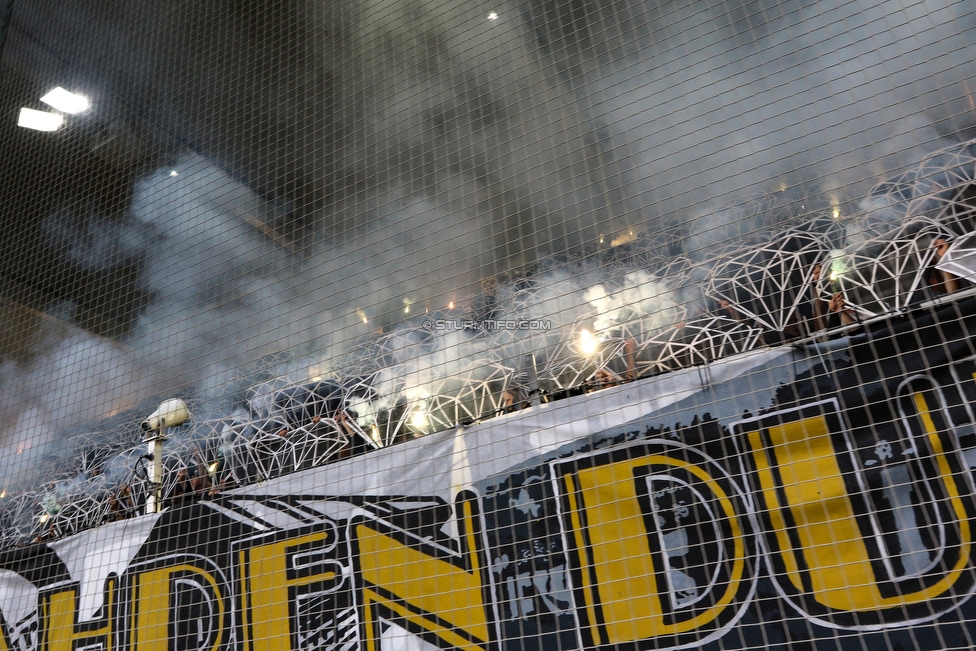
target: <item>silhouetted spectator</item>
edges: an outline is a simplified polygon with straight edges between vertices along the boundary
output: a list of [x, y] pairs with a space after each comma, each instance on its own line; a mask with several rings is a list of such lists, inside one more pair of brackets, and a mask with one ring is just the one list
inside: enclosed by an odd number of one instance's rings
[[632, 337], [628, 337], [625, 341], [624, 346], [624, 354], [626, 365], [625, 379], [629, 380], [633, 380], [637, 378], [636, 354], [637, 348], [636, 340]]
[[932, 245], [935, 250], [935, 257], [932, 265], [927, 271], [925, 275], [929, 288], [937, 294], [950, 294], [959, 290], [960, 286], [960, 280], [952, 273], [938, 269], [935, 265], [943, 258], [951, 245], [946, 239], [938, 238], [933, 241]]
[[828, 304], [829, 311], [839, 315], [841, 326], [857, 323], [857, 319], [855, 311], [848, 307], [842, 293], [838, 292], [833, 295]]

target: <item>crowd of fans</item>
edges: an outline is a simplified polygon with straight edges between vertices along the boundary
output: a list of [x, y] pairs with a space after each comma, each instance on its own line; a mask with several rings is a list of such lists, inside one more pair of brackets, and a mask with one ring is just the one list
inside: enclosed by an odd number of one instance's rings
[[[470, 368], [466, 376], [443, 374], [418, 397], [390, 378], [411, 377], [415, 360], [402, 354], [402, 347], [431, 351], [437, 335], [414, 324], [378, 336], [357, 354], [359, 359], [380, 358], [332, 378], [299, 382], [265, 379], [251, 387], [232, 410], [216, 414], [200, 402], [195, 422], [174, 431], [163, 452], [162, 506], [175, 507], [231, 489], [317, 466], [430, 433], [517, 411], [542, 402], [594, 391], [749, 350], [757, 346], [824, 339], [856, 332], [865, 319], [957, 293], [969, 286], [968, 280], [938, 268], [956, 238], [975, 229], [969, 202], [976, 166], [967, 144], [955, 151], [954, 165], [969, 166], [955, 186], [923, 184], [927, 193], [908, 194], [865, 213], [843, 221], [837, 214], [773, 225], [776, 230], [752, 233], [719, 256], [685, 254], [655, 259], [638, 238], [604, 253], [625, 261], [594, 295], [612, 303], [614, 284], [660, 288], [667, 297], [642, 310], [614, 308], [614, 319], [603, 313], [573, 313], [551, 333], [501, 340], [510, 354]], [[0, 499], [0, 548], [63, 537], [98, 524], [143, 513], [151, 490], [144, 448], [123, 436], [117, 447], [92, 445], [81, 468], [34, 489], [6, 489]], [[511, 301], [532, 301], [535, 294], [553, 290], [544, 271], [508, 284]], [[471, 321], [492, 315], [492, 296], [466, 308]]]

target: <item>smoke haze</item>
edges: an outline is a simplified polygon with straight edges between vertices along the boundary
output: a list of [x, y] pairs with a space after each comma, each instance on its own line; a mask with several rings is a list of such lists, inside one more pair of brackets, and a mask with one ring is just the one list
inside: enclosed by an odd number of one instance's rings
[[[47, 246], [65, 266], [97, 274], [131, 265], [148, 303], [128, 314], [130, 329], [114, 343], [70, 327], [44, 337], [29, 361], [5, 361], [0, 379], [0, 473], [15, 476], [54, 444], [60, 431], [131, 409], [142, 400], [176, 391], [220, 398], [250, 363], [283, 350], [296, 353], [278, 372], [296, 383], [342, 367], [351, 349], [423, 312], [450, 314], [450, 303], [469, 310], [483, 279], [505, 276], [483, 317], [552, 319], [553, 331], [477, 337], [461, 332], [432, 336], [429, 342], [393, 341], [402, 356], [379, 376], [377, 387], [385, 394], [419, 391], [486, 358], [520, 369], [526, 351], [544, 351], [593, 310], [598, 335], [637, 318], [648, 332], [664, 328], [695, 312], [677, 286], [633, 264], [565, 263], [566, 253], [628, 240], [632, 233], [660, 235], [661, 247], [648, 249], [657, 261], [681, 254], [699, 263], [740, 228], [738, 204], [759, 193], [794, 192], [805, 203], [796, 213], [826, 209], [852, 212], [871, 186], [959, 138], [972, 125], [976, 16], [963, 1], [671, 2], [428, 2], [376, 0], [361, 3], [289, 2], [276, 14], [256, 3], [155, 3], [112, 10], [101, 2], [18, 3], [2, 57], [11, 66], [37, 60], [51, 78], [68, 69], [79, 88], [91, 83], [96, 108], [127, 124], [158, 156], [130, 187], [131, 199], [121, 215], [68, 206], [51, 211], [42, 225]], [[512, 270], [536, 270], [531, 283], [517, 283]], [[778, 217], [761, 228], [782, 227]]]

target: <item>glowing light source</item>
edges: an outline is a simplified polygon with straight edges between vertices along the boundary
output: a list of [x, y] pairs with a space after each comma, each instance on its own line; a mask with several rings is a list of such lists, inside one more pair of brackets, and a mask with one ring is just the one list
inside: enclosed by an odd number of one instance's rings
[[449, 309], [453, 310], [454, 308], [454, 302], [452, 301], [450, 302], [449, 303]]
[[493, 11], [488, 14], [488, 20], [492, 21], [496, 20], [500, 17], [499, 16], [496, 12]]
[[219, 465], [219, 462], [213, 462], [208, 468], [209, 474], [213, 475], [216, 471]]
[[50, 514], [48, 513], [43, 513], [39, 518], [39, 522], [42, 524], [46, 523], [50, 518]]
[[837, 219], [840, 217], [840, 213], [839, 209], [835, 208], [834, 209], [832, 213], [833, 219]]
[[178, 176], [178, 172], [175, 170], [171, 170], [170, 174], [169, 175], [170, 177], [174, 177]]
[[839, 259], [835, 259], [831, 262], [831, 266], [829, 278], [831, 282], [837, 281], [847, 271], [843, 262]]
[[25, 108], [21, 108], [18, 122], [18, 126], [40, 131], [45, 131], [49, 132], [56, 131], [63, 124], [64, 120], [63, 116], [57, 114]]
[[91, 104], [88, 98], [84, 96], [70, 92], [60, 87], [56, 87], [41, 98], [41, 101], [58, 110], [65, 113], [74, 114], [82, 112], [90, 108]]
[[411, 421], [410, 419], [411, 426], [415, 429], [423, 429], [426, 427], [427, 423], [426, 413], [422, 409], [418, 408], [411, 416]]
[[7, 493], [8, 492], [4, 489], [1, 493], [0, 491], [0, 499], [2, 499], [6, 497]]
[[614, 247], [630, 243], [636, 240], [636, 236], [632, 228], [628, 227], [626, 230], [621, 232], [611, 240], [610, 246]]
[[598, 346], [598, 342], [588, 330], [582, 329], [580, 336], [580, 350], [586, 355], [591, 355], [596, 352]]

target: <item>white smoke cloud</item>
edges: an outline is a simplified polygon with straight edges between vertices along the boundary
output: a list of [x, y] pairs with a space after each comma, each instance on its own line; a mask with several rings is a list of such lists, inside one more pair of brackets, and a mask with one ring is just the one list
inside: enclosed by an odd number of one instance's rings
[[51, 452], [58, 442], [58, 433], [68, 428], [104, 419], [133, 406], [148, 394], [144, 368], [131, 350], [72, 327], [55, 327], [40, 345], [41, 351], [28, 363], [20, 364], [11, 360], [0, 365], [0, 488], [33, 480], [30, 472], [41, 457]]
[[186, 155], [170, 168], [162, 168], [136, 185], [133, 202], [133, 219], [153, 232], [152, 245], [141, 253], [146, 259], [141, 286], [153, 302], [139, 318], [127, 342], [161, 369], [155, 381], [162, 387], [199, 383], [225, 374], [264, 355], [290, 349], [320, 350], [329, 364], [328, 350], [335, 344], [339, 355], [375, 328], [408, 317], [410, 305], [416, 313], [432, 303], [438, 307], [471, 292], [478, 277], [458, 275], [458, 269], [487, 264], [480, 223], [450, 208], [393, 187], [372, 206], [350, 205], [348, 211], [359, 211], [366, 227], [347, 240], [322, 242], [301, 258], [261, 235], [248, 222], [268, 219], [271, 208], [217, 166], [196, 155]]
[[639, 332], [643, 334], [650, 334], [673, 326], [682, 319], [684, 312], [675, 301], [671, 289], [664, 280], [654, 277], [645, 270], [637, 270], [625, 275], [623, 281], [618, 288], [609, 289], [602, 284], [592, 286], [585, 292], [584, 297], [595, 309], [597, 316], [594, 320], [594, 327], [597, 333], [603, 337], [618, 336], [625, 332]]
[[[298, 167], [316, 183], [337, 167], [364, 182], [316, 210], [316, 233], [289, 250], [252, 227], [288, 217], [287, 205], [267, 201], [242, 181], [230, 155], [222, 167], [203, 154], [189, 153], [137, 181], [127, 222], [113, 225], [95, 215], [55, 214], [45, 230], [69, 263], [99, 271], [129, 259], [142, 260], [141, 287], [151, 298], [124, 342], [128, 350], [82, 333], [67, 334], [26, 365], [5, 364], [0, 382], [0, 442], [14, 474], [21, 442], [40, 455], [67, 425], [98, 420], [145, 397], [192, 388], [214, 396], [258, 358], [284, 350], [298, 350], [301, 363], [283, 370], [295, 382], [336, 369], [352, 346], [422, 309], [438, 310], [478, 292], [478, 280], [638, 225], [683, 224], [686, 248], [709, 254], [708, 246], [723, 239], [734, 211], [713, 210], [715, 199], [801, 185], [844, 201], [865, 195], [864, 188], [947, 142], [942, 136], [973, 116], [968, 89], [976, 40], [973, 16], [963, 2], [801, 2], [795, 11], [758, 11], [748, 31], [729, 21], [730, 3], [675, 3], [666, 15], [651, 15], [648, 3], [616, 3], [589, 26], [591, 52], [572, 58], [524, 22], [520, 4], [510, 0], [492, 6], [499, 19], [488, 21], [483, 3], [374, 1], [338, 9], [331, 3], [316, 3], [309, 11], [333, 31], [310, 47], [336, 81], [335, 150], [307, 154], [285, 147], [269, 173]], [[604, 334], [637, 319], [648, 329], [667, 327], [696, 290], [692, 279], [678, 295], [644, 269], [601, 271], [582, 265], [539, 274], [528, 284], [502, 287], [495, 298], [498, 319], [552, 319], [552, 331], [435, 334], [426, 348], [407, 340], [392, 343], [401, 355], [377, 379], [384, 392], [421, 397], [436, 382], [467, 369], [472, 359], [494, 359], [518, 369], [529, 351], [542, 357], [583, 319]], [[186, 53], [176, 46], [159, 52], [159, 96], [182, 97], [182, 83], [164, 77]], [[285, 85], [263, 95], [276, 126], [298, 119]], [[204, 93], [173, 111], [189, 118], [181, 136], [199, 135], [210, 96]], [[227, 96], [244, 97], [250, 86], [222, 79]], [[235, 147], [230, 134], [213, 135], [223, 154]]]
[[[947, 143], [935, 127], [962, 114], [971, 115], [968, 88], [974, 84], [966, 67], [973, 54], [974, 16], [960, 3], [926, 2], [855, 2], [832, 0], [801, 5], [791, 12], [764, 11], [737, 25], [718, 20], [732, 10], [728, 3], [690, 4], [667, 15], [667, 30], [657, 30], [643, 42], [644, 48], [612, 66], [593, 66], [584, 89], [594, 99], [593, 114], [601, 116], [613, 134], [613, 148], [631, 155], [631, 175], [644, 196], [645, 216], [703, 211], [710, 201], [732, 193], [746, 195], [801, 183], [848, 198], [864, 196], [867, 187]], [[744, 24], [761, 25], [758, 29], [735, 33]], [[924, 51], [941, 53], [919, 64]]]

